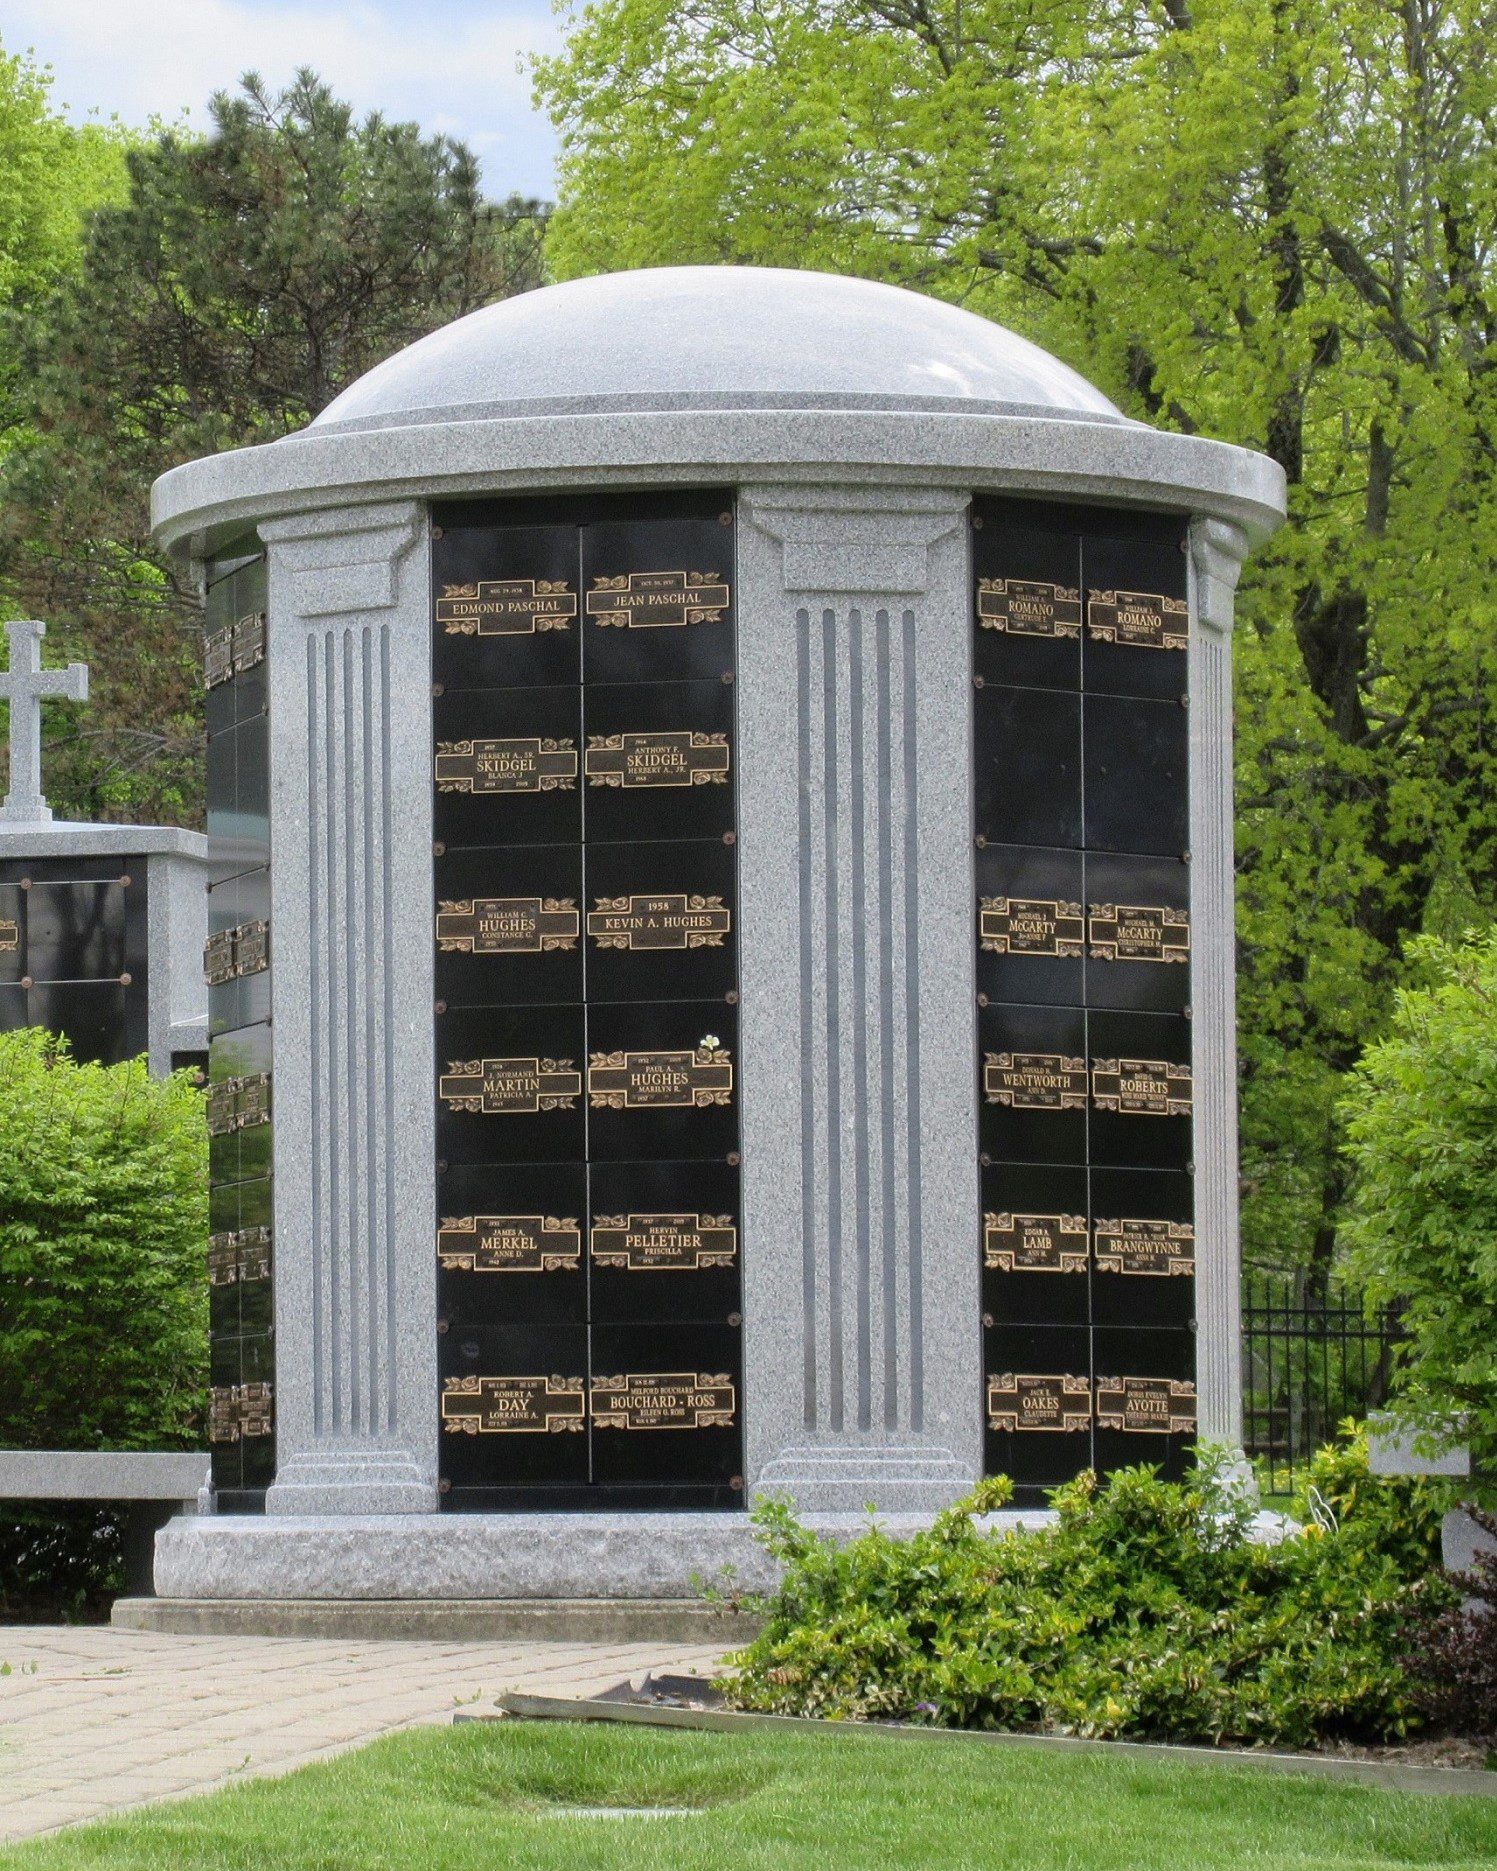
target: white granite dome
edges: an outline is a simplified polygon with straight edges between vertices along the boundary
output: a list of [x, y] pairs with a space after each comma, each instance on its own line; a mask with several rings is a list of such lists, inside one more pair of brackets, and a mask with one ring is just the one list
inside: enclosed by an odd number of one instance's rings
[[724, 266], [660, 268], [598, 276], [537, 290], [481, 309], [413, 344], [357, 380], [317, 418], [312, 430], [347, 431], [498, 417], [636, 410], [878, 409], [987, 414], [1031, 413], [1118, 424], [1127, 421], [1112, 403], [1076, 372], [1008, 329], [953, 305], [890, 285], [805, 271]]

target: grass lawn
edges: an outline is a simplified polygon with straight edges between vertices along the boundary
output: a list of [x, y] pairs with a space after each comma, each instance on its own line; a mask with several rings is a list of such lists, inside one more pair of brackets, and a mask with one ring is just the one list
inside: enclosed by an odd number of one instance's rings
[[[1344, 1871], [1389, 1867], [1497, 1867], [1497, 1801], [1396, 1794], [1265, 1772], [1074, 1758], [934, 1739], [929, 1743], [858, 1734], [721, 1735], [580, 1724], [516, 1723], [412, 1731], [277, 1781], [257, 1782], [0, 1851], [3, 1871], [102, 1866], [157, 1871], [225, 1867], [305, 1871], [723, 1871], [956, 1871], [1134, 1871]], [[691, 1807], [682, 1817], [597, 1817], [568, 1812], [569, 1806]]]

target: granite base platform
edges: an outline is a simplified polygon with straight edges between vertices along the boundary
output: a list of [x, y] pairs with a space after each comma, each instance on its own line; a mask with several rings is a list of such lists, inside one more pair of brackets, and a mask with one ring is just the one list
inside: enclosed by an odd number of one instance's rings
[[110, 1619], [115, 1628], [180, 1636], [278, 1637], [362, 1642], [398, 1640], [431, 1643], [536, 1643], [615, 1645], [646, 1643], [735, 1649], [751, 1641], [761, 1626], [758, 1618], [698, 1599], [468, 1599], [464, 1600], [196, 1599], [136, 1597], [116, 1600]]

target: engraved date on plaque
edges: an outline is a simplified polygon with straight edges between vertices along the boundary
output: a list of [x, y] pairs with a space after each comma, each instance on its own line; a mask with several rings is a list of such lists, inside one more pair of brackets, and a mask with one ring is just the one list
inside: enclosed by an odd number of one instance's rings
[[636, 628], [680, 626], [720, 621], [731, 600], [729, 585], [715, 572], [664, 571], [641, 572], [595, 578], [586, 598], [587, 615], [601, 626]]
[[736, 1388], [729, 1375], [692, 1373], [631, 1373], [619, 1376], [595, 1376], [591, 1385], [592, 1422], [596, 1429], [643, 1430], [693, 1430], [733, 1427], [736, 1408]]
[[630, 1214], [626, 1216], [595, 1216], [591, 1224], [590, 1253], [595, 1265], [632, 1272], [666, 1271], [675, 1272], [731, 1267], [737, 1256], [737, 1231], [732, 1216], [700, 1214]]
[[1092, 1062], [1092, 1097], [1096, 1108], [1124, 1115], [1189, 1116], [1192, 1108], [1192, 1074], [1189, 1066], [1166, 1061], [1098, 1058]]
[[443, 1217], [437, 1234], [437, 1249], [443, 1270], [482, 1273], [546, 1273], [580, 1269], [583, 1237], [577, 1219], [532, 1215]]
[[1011, 634], [1049, 639], [1080, 638], [1082, 614], [1079, 590], [1048, 583], [1011, 579], [987, 578], [978, 581], [977, 610], [980, 628]]
[[470, 1435], [517, 1433], [551, 1434], [583, 1431], [585, 1424], [586, 1402], [582, 1377], [532, 1375], [480, 1376], [446, 1377], [441, 1402], [442, 1425], [445, 1432]]
[[1054, 1111], [1084, 1110], [1086, 1106], [1087, 1074], [1085, 1058], [1025, 1053], [987, 1052], [983, 1070], [983, 1090], [987, 1102], [1019, 1109]]
[[11, 919], [0, 919], [0, 952], [13, 952], [19, 949], [20, 941], [19, 923]]
[[1191, 1224], [1144, 1219], [1096, 1220], [1094, 1232], [1095, 1265], [1098, 1271], [1118, 1274], [1163, 1277], [1193, 1275], [1195, 1268], [1194, 1230]]
[[996, 953], [1036, 957], [1079, 958], [1083, 951], [1084, 925], [1080, 904], [1058, 900], [983, 896], [980, 909], [980, 945], [983, 950]]
[[672, 1051], [600, 1052], [589, 1055], [588, 1090], [592, 1106], [619, 1109], [676, 1108], [719, 1106], [731, 1103], [733, 1072], [730, 1054], [723, 1047], [702, 1047]]
[[1088, 1262], [1088, 1228], [1085, 1216], [1067, 1215], [1038, 1215], [1003, 1212], [984, 1213], [984, 1264], [988, 1269], [1009, 1272], [1086, 1273]]
[[443, 595], [436, 602], [436, 620], [448, 635], [476, 635], [480, 637], [526, 635], [570, 628], [578, 610], [577, 597], [566, 580], [516, 578], [443, 585]]
[[587, 932], [600, 948], [627, 950], [680, 950], [722, 946], [731, 928], [731, 916], [720, 896], [676, 893], [656, 895], [629, 895], [597, 899], [597, 908], [587, 914]]
[[1001, 1373], [987, 1377], [987, 1413], [989, 1428], [998, 1432], [1046, 1431], [1063, 1433], [1088, 1430], [1091, 1420], [1091, 1392], [1089, 1380], [1084, 1376]]
[[1188, 611], [1184, 599], [1122, 590], [1093, 590], [1088, 593], [1087, 629], [1092, 639], [1132, 647], [1184, 651], [1188, 641]]
[[731, 762], [726, 734], [679, 730], [654, 732], [631, 732], [589, 737], [585, 758], [585, 773], [590, 784], [630, 789], [676, 787], [726, 783]]
[[1102, 904], [1089, 905], [1088, 936], [1090, 955], [1095, 959], [1118, 962], [1163, 963], [1187, 963], [1190, 952], [1188, 912], [1167, 907]]
[[581, 919], [574, 899], [567, 898], [478, 898], [440, 901], [436, 921], [436, 938], [439, 951], [478, 954], [536, 953], [575, 949]]
[[534, 793], [576, 787], [579, 760], [573, 741], [563, 738], [520, 737], [500, 739], [472, 739], [438, 743], [435, 760], [435, 780], [438, 791], [474, 794], [503, 793]]
[[1098, 1428], [1129, 1433], [1192, 1434], [1196, 1431], [1196, 1390], [1193, 1382], [1153, 1377], [1098, 1377], [1096, 1389], [1096, 1411]]
[[270, 1278], [270, 1258], [272, 1231], [268, 1226], [257, 1226], [238, 1230], [217, 1232], [210, 1235], [208, 1243], [208, 1274], [210, 1286], [225, 1286], [252, 1283]]
[[582, 1075], [567, 1059], [524, 1057], [452, 1061], [447, 1072], [439, 1077], [439, 1099], [454, 1111], [488, 1115], [532, 1114], [573, 1108], [582, 1087]]

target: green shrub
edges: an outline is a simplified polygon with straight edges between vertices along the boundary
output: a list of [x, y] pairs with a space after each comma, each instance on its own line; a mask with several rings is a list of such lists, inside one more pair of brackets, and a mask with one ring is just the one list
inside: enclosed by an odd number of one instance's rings
[[1313, 1524], [1271, 1548], [1248, 1538], [1251, 1513], [1215, 1455], [1205, 1454], [1190, 1481], [1166, 1484], [1148, 1467], [1125, 1470], [1102, 1482], [1088, 1474], [1054, 1492], [1057, 1523], [1032, 1533], [985, 1531], [974, 1519], [1010, 1498], [1009, 1483], [991, 1480], [911, 1539], [892, 1539], [874, 1528], [843, 1548], [810, 1532], [781, 1504], [756, 1509], [761, 1539], [785, 1569], [760, 1638], [738, 1655], [727, 1698], [737, 1707], [773, 1712], [1134, 1738], [1306, 1745], [1326, 1736], [1369, 1738], [1404, 1735], [1419, 1724], [1420, 1709], [1397, 1663], [1400, 1629], [1413, 1604], [1447, 1590], [1438, 1579], [1419, 1581], [1410, 1541], [1380, 1545], [1370, 1476], [1362, 1484], [1363, 1512], [1330, 1529]]
[[1293, 1502], [1293, 1516], [1303, 1522], [1317, 1521], [1355, 1535], [1388, 1555], [1405, 1575], [1413, 1577], [1439, 1569], [1442, 1563], [1441, 1532], [1444, 1515], [1455, 1499], [1451, 1484], [1423, 1476], [1374, 1476], [1371, 1471], [1366, 1427], [1349, 1419], [1339, 1426], [1336, 1441], [1320, 1448], [1300, 1476]]

